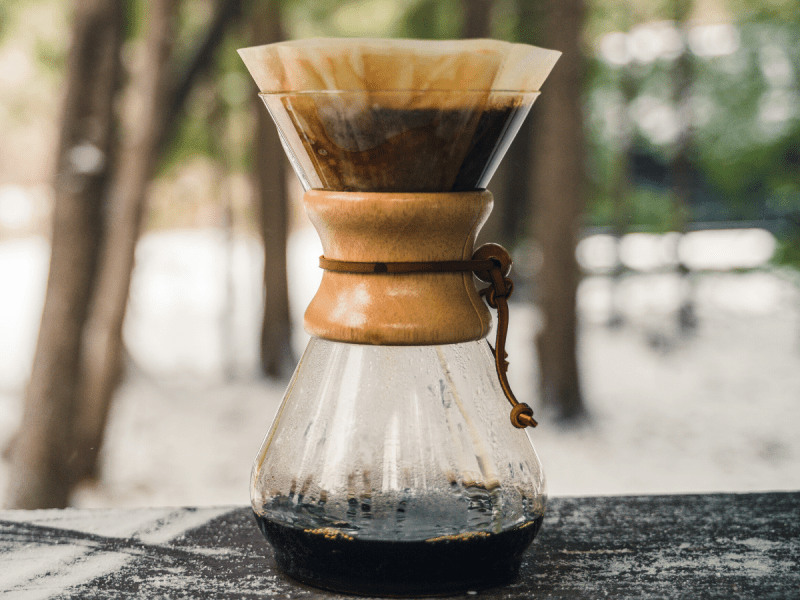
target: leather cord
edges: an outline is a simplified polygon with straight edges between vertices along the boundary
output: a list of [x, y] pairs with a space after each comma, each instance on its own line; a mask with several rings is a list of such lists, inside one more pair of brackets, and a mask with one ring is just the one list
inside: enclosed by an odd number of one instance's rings
[[333, 260], [320, 255], [319, 262], [320, 268], [331, 271], [361, 274], [401, 274], [424, 273], [462, 272], [488, 271], [496, 266], [492, 260], [439, 261], [425, 262], [356, 262]]
[[463, 272], [473, 272], [480, 279], [490, 285], [479, 292], [489, 306], [497, 311], [497, 333], [495, 347], [489, 346], [495, 358], [496, 371], [503, 391], [512, 406], [510, 417], [512, 425], [517, 428], [536, 427], [538, 423], [533, 417], [533, 411], [527, 404], [518, 402], [511, 389], [506, 375], [509, 365], [505, 345], [509, 322], [508, 300], [513, 290], [513, 282], [507, 277], [511, 267], [511, 257], [503, 247], [497, 244], [485, 244], [475, 251], [471, 260], [418, 262], [358, 262], [333, 260], [320, 256], [319, 265], [322, 269], [336, 272], [360, 274], [397, 274]]

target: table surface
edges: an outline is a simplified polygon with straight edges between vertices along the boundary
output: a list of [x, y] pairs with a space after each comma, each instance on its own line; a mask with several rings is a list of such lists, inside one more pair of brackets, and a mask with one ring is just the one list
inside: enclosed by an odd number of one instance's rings
[[[800, 598], [800, 492], [581, 498], [551, 498], [542, 531], [524, 557], [519, 579], [514, 584], [467, 594], [459, 597], [513, 600], [533, 598]], [[4, 599], [169, 599], [174, 598], [335, 600], [353, 597], [329, 593], [297, 583], [277, 571], [271, 549], [257, 529], [249, 507], [212, 508], [0, 511], [0, 597]]]

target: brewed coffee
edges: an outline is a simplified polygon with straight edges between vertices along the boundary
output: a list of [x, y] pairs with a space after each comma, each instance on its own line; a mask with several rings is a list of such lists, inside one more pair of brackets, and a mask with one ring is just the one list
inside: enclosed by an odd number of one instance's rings
[[273, 547], [277, 564], [283, 571], [297, 580], [334, 591], [367, 595], [412, 596], [422, 594], [447, 594], [488, 587], [512, 581], [518, 574], [523, 553], [538, 533], [543, 517], [497, 534], [474, 532], [419, 541], [387, 541], [356, 538], [334, 528], [302, 529], [276, 523], [256, 515], [259, 528]]
[[[434, 192], [467, 191], [485, 188], [535, 98], [535, 94], [426, 93], [423, 108], [394, 108], [396, 93], [335, 92], [328, 94], [270, 94], [263, 97], [294, 159], [293, 164], [300, 177], [309, 188], [344, 191], [395, 192]], [[436, 95], [443, 95], [440, 103]]]

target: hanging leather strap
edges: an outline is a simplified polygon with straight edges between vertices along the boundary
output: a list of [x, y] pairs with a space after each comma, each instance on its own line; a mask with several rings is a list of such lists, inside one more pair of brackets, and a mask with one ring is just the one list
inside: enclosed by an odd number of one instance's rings
[[479, 292], [489, 306], [497, 311], [497, 331], [495, 347], [489, 346], [495, 358], [496, 369], [502, 390], [512, 406], [510, 417], [512, 425], [517, 428], [534, 427], [539, 423], [533, 418], [533, 411], [527, 404], [518, 402], [511, 389], [506, 375], [509, 365], [505, 348], [509, 319], [508, 299], [513, 291], [513, 282], [507, 276], [510, 271], [512, 262], [509, 253], [499, 244], [486, 244], [477, 249], [470, 260], [454, 261], [409, 262], [359, 262], [332, 260], [321, 256], [319, 260], [320, 268], [330, 271], [359, 274], [401, 274], [420, 273], [473, 272], [480, 280], [490, 284]]

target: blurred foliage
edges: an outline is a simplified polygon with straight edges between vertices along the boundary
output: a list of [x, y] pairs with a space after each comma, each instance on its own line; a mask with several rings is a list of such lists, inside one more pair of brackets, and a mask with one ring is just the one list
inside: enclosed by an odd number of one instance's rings
[[[695, 24], [731, 22], [735, 27], [735, 50], [717, 55], [689, 53], [691, 74], [686, 104], [676, 102], [676, 56], [614, 62], [602, 53], [603, 42], [612, 31], [631, 35], [644, 25], [671, 26], [678, 0], [619, 1], [593, 0], [589, 4], [585, 49], [587, 60], [585, 99], [588, 132], [589, 208], [585, 222], [595, 225], [625, 224], [662, 231], [673, 227], [681, 218], [671, 193], [671, 165], [677, 150], [676, 136], [688, 126], [691, 193], [688, 208], [689, 220], [777, 220], [800, 213], [800, 5], [799, 0], [693, 0], [688, 29], [679, 32], [685, 49]], [[193, 91], [186, 114], [160, 173], [169, 173], [197, 154], [216, 160], [237, 173], [253, 168], [248, 140], [252, 132], [255, 87], [234, 49], [251, 43], [246, 16], [228, 35], [216, 57], [213, 73]], [[464, 14], [461, 0], [280, 0], [287, 37], [336, 36], [407, 37], [438, 39], [458, 37]], [[36, 78], [51, 78], [55, 90], [67, 56], [69, 3], [58, 0], [0, 0], [0, 43], [5, 49], [15, 42], [36, 61]], [[535, 0], [495, 0], [492, 22], [493, 38], [527, 42], [537, 37], [539, 3]], [[203, 35], [217, 0], [183, 0], [179, 18], [176, 71], [186, 64]], [[127, 0], [128, 35], [124, 57], [129, 72], [136, 67], [147, 16], [147, 0]], [[28, 120], [39, 105], [30, 101], [31, 93], [6, 92], [0, 116], [13, 120]], [[800, 231], [787, 220], [783, 230], [788, 261]], [[618, 178], [630, 175], [629, 184], [620, 188]], [[54, 13], [49, 22], [41, 17], [43, 9]], [[622, 189], [628, 190], [623, 199], [613, 197]], [[244, 1], [246, 15], [255, 0]]]
[[67, 59], [67, 54], [64, 48], [53, 42], [52, 40], [36, 38], [35, 58], [40, 66], [51, 75], [56, 76], [65, 71]]
[[[677, 119], [677, 128], [689, 127], [691, 173], [690, 220], [776, 220], [800, 208], [800, 178], [798, 174], [800, 147], [800, 121], [797, 79], [800, 67], [800, 27], [778, 20], [763, 20], [737, 24], [737, 50], [725, 56], [693, 56], [688, 106], [675, 105], [674, 60], [657, 59], [647, 63], [616, 66], [592, 56], [587, 87], [590, 136], [590, 173], [593, 195], [590, 221], [597, 224], [609, 219], [614, 168], [620, 152], [631, 154], [633, 191], [628, 199], [630, 224], [661, 228], [651, 218], [659, 214], [670, 220], [670, 211], [649, 208], [640, 204], [664, 201], [663, 195], [642, 193], [643, 189], [667, 191], [670, 186], [669, 166], [677, 148], [673, 135], [660, 136], [656, 128], [648, 128], [648, 119]], [[622, 71], [632, 78], [635, 95], [629, 104], [621, 94]], [[630, 148], [624, 148], [618, 125], [626, 120], [630, 136]], [[637, 169], [637, 157], [646, 156], [651, 168]]]
[[134, 39], [139, 37], [144, 29], [147, 10], [147, 0], [127, 0], [125, 3], [125, 31], [126, 39]]
[[10, 0], [0, 0], [0, 41], [1, 43], [9, 29], [10, 7]]
[[800, 230], [793, 236], [787, 236], [779, 240], [778, 245], [772, 259], [774, 264], [792, 267], [796, 269], [800, 269]]
[[[652, 232], [666, 232], [672, 229], [677, 218], [675, 205], [672, 201], [670, 193], [666, 191], [647, 187], [637, 187], [632, 190], [625, 204], [625, 221], [627, 225], [634, 225]], [[616, 218], [614, 202], [608, 194], [594, 199], [591, 205], [591, 211], [586, 218], [589, 225], [603, 227], [614, 223]]]
[[463, 22], [463, 12], [460, 0], [422, 0], [412, 7], [406, 14], [400, 36], [426, 39], [451, 39], [459, 37]]

